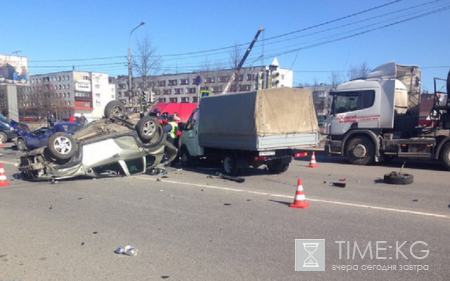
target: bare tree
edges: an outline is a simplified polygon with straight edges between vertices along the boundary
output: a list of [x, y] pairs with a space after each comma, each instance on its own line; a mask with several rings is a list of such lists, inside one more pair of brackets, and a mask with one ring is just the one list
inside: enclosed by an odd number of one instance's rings
[[212, 70], [211, 63], [211, 62], [208, 58], [204, 58], [206, 59], [201, 63], [200, 67], [200, 71], [208, 71]]
[[132, 58], [132, 67], [136, 72], [137, 75], [142, 78], [142, 90], [146, 91], [150, 90], [149, 77], [150, 76], [154, 75], [160, 71], [162, 63], [162, 57], [157, 52], [157, 48], [153, 44], [150, 35], [145, 35], [145, 36], [137, 40], [137, 56]]
[[242, 51], [237, 42], [235, 42], [235, 44], [233, 48], [230, 52], [229, 62], [230, 66], [230, 68], [234, 70], [234, 75], [231, 77], [234, 77], [234, 81], [229, 82], [234, 84], [233, 85], [230, 89], [231, 92], [236, 92], [238, 91], [239, 83], [239, 78], [238, 67], [242, 58]]
[[371, 71], [366, 62], [362, 62], [359, 66], [350, 66], [348, 73], [348, 79], [350, 80], [359, 78], [363, 78], [367, 76], [370, 71]]
[[233, 48], [230, 52], [230, 55], [229, 60], [230, 68], [235, 69], [237, 68], [242, 58], [242, 51], [237, 42], [236, 41]]
[[341, 74], [337, 72], [332, 72], [330, 77], [329, 78], [331, 85], [332, 89], [335, 89], [337, 86], [343, 82], [343, 79]]

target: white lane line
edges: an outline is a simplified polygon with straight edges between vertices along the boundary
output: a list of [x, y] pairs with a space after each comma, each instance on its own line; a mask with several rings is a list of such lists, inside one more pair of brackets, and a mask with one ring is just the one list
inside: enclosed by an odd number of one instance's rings
[[16, 162], [2, 161], [0, 157], [0, 162], [5, 163], [3, 164], [8, 164], [16, 166], [19, 162], [19, 160]]
[[[353, 207], [378, 210], [393, 212], [410, 214], [417, 215], [433, 217], [438, 218], [450, 219], [450, 215], [444, 215], [432, 213], [412, 211], [411, 210], [399, 209], [383, 207], [372, 205], [359, 204], [337, 201], [326, 200], [318, 199], [307, 197], [307, 200], [310, 201], [331, 204]], [[223, 187], [201, 184], [182, 182], [163, 179], [160, 181], [175, 184], [179, 184], [199, 187], [222, 190], [238, 192], [243, 192], [253, 194], [275, 197], [287, 198], [288, 199], [293, 199], [294, 195], [290, 196], [281, 194], [275, 194], [263, 192], [251, 191], [239, 189]], [[148, 177], [140, 176], [135, 177], [148, 180]]]

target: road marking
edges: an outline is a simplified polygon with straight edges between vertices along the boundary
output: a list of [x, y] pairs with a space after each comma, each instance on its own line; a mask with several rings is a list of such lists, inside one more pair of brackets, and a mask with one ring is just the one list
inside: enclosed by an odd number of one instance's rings
[[14, 166], [18, 165], [18, 162], [16, 162], [2, 161], [0, 159], [0, 163], [1, 162], [5, 164], [7, 164], [14, 165]]
[[[316, 199], [308, 197], [307, 199], [308, 201], [339, 205], [360, 208], [371, 209], [385, 211], [410, 214], [415, 215], [426, 216], [438, 218], [450, 219], [450, 215], [444, 215], [432, 213], [407, 210], [403, 209], [399, 209], [383, 207], [372, 205], [358, 204], [339, 201], [326, 200], [320, 199]], [[281, 194], [277, 194], [239, 189], [223, 187], [209, 185], [203, 184], [199, 184], [183, 182], [162, 179], [161, 181], [169, 183], [185, 185], [214, 189], [230, 191], [237, 192], [243, 192], [247, 193], [267, 196], [284, 198], [293, 199], [294, 196], [290, 196]], [[148, 177], [140, 176], [135, 177], [148, 180]]]

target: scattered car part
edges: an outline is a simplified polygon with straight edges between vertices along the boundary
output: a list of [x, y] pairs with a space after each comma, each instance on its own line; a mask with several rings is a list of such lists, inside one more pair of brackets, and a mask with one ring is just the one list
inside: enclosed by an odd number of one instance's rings
[[384, 175], [384, 182], [390, 184], [405, 185], [413, 183], [414, 179], [413, 175], [404, 173], [398, 173], [394, 171], [390, 173]]
[[344, 182], [330, 182], [330, 185], [338, 187], [344, 188], [346, 187], [346, 183]]
[[138, 250], [133, 247], [134, 246], [128, 245], [124, 247], [119, 246], [121, 247], [116, 248], [114, 252], [117, 254], [122, 254], [130, 256], [136, 256], [138, 251]]
[[219, 178], [224, 179], [225, 179], [233, 181], [240, 183], [246, 182], [245, 181], [245, 179], [241, 177], [237, 177], [231, 176], [225, 174], [219, 173], [216, 174]]

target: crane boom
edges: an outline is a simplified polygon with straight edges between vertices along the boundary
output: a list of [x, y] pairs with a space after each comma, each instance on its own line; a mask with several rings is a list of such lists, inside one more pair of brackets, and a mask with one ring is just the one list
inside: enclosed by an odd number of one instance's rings
[[236, 73], [238, 73], [242, 67], [252, 49], [260, 34], [264, 29], [263, 27], [259, 27], [259, 28], [254, 38], [250, 44], [240, 62], [233, 73], [231, 78], [227, 85], [222, 93], [226, 93], [234, 80], [236, 76]]

